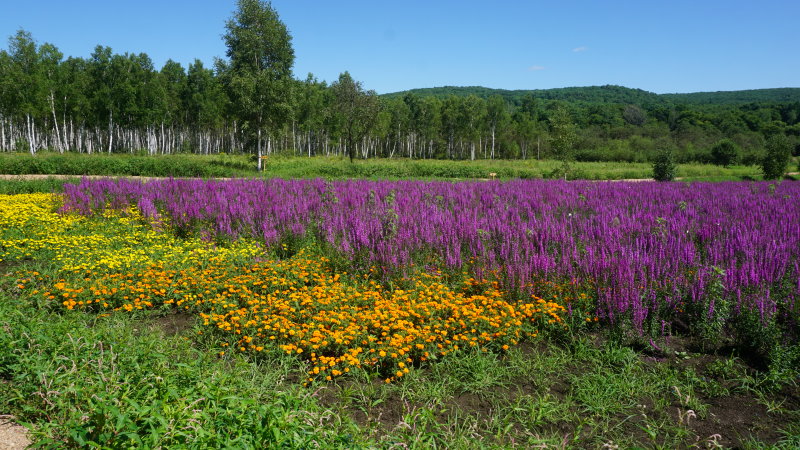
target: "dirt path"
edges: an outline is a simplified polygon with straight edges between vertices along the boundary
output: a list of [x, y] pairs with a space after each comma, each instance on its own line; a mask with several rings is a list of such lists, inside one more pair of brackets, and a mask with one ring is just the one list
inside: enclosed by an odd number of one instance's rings
[[32, 443], [27, 434], [27, 430], [23, 427], [13, 422], [14, 416], [0, 415], [0, 450], [20, 450], [28, 448]]

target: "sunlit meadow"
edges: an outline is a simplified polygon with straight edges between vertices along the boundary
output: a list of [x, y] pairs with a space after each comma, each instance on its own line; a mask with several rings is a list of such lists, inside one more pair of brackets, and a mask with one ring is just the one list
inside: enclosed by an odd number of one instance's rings
[[[588, 420], [597, 428], [575, 436], [576, 442], [600, 444], [604, 434], [626, 435], [630, 430], [609, 429], [614, 412], [639, 408], [629, 397], [636, 391], [664, 404], [640, 420], [664, 420], [652, 442], [685, 444], [690, 436], [704, 439], [702, 430], [689, 430], [689, 412], [710, 421], [709, 408], [693, 392], [703, 390], [707, 396], [733, 395], [724, 379], [739, 370], [734, 358], [709, 365], [711, 379], [673, 371], [668, 364], [653, 369], [613, 346], [596, 356], [579, 343], [589, 335], [632, 341], [659, 359], [687, 353], [671, 351], [674, 339], [690, 338], [708, 350], [726, 345], [768, 368], [760, 378], [742, 374], [743, 390], [761, 395], [772, 412], [783, 406], [770, 400], [793, 377], [800, 287], [800, 190], [795, 183], [639, 183], [512, 181], [471, 182], [272, 180], [156, 180], [145, 183], [125, 180], [86, 180], [64, 186], [64, 194], [0, 195], [0, 265], [7, 302], [2, 306], [13, 334], [0, 340], [9, 350], [0, 367], [26, 388], [11, 396], [39, 422], [45, 442], [76, 444], [128, 442], [132, 445], [223, 445], [241, 439], [244, 446], [282, 441], [305, 447], [319, 442], [353, 442], [350, 425], [329, 426], [312, 398], [322, 389], [361, 390], [363, 413], [381, 407], [372, 381], [431, 403], [419, 415], [441, 408], [451, 383], [476, 383], [489, 389], [498, 377], [525, 372], [531, 386], [551, 386], [545, 395], [537, 388], [524, 397], [553, 413], [507, 417], [513, 427], [491, 432], [502, 408], [488, 414], [482, 427], [502, 447], [515, 438], [532, 445], [553, 440], [539, 435], [541, 424]], [[155, 317], [191, 318], [187, 331], [158, 345], [186, 344], [179, 352], [202, 354], [195, 365], [180, 361], [160, 362], [159, 351], [130, 350], [127, 373], [115, 368], [126, 347], [107, 349], [102, 335], [90, 349], [70, 323], [88, 323], [100, 333], [121, 333], [107, 341], [156, 345], [162, 338], [138, 336], [140, 326]], [[245, 405], [259, 375], [250, 374], [233, 393], [226, 369], [212, 369], [238, 361], [253, 365], [231, 371], [260, 371], [260, 362], [292, 361], [284, 372], [305, 394], [270, 394], [279, 382], [264, 380], [260, 418], [284, 414], [268, 423], [219, 402]], [[470, 442], [471, 431], [446, 428], [457, 422], [431, 420], [432, 435], [411, 434], [386, 439], [435, 441], [446, 430], [446, 442]], [[58, 331], [38, 330], [35, 339], [11, 315], [15, 304], [39, 321], [56, 320]], [[568, 359], [528, 352], [544, 338], [568, 343]], [[573, 387], [558, 410], [550, 395], [565, 376]], [[141, 372], [134, 404], [119, 397], [133, 374]], [[559, 373], [582, 359], [600, 365], [583, 375]], [[14, 365], [24, 360], [47, 366], [45, 379]], [[158, 386], [180, 382], [186, 376], [194, 377], [185, 395]], [[304, 402], [303, 413], [317, 422], [298, 422], [287, 402]], [[76, 367], [92, 380], [72, 397]], [[675, 389], [680, 420], [673, 426], [669, 416]], [[407, 410], [396, 426], [409, 423], [414, 406], [404, 403]], [[203, 380], [200, 366], [215, 373], [212, 386]], [[153, 411], [169, 419], [157, 426], [149, 423]], [[206, 410], [202, 420], [184, 416]], [[435, 373], [448, 375], [428, 385]], [[55, 376], [61, 388], [48, 389]], [[498, 406], [514, 399], [500, 396]], [[376, 433], [368, 427], [356, 433]]]

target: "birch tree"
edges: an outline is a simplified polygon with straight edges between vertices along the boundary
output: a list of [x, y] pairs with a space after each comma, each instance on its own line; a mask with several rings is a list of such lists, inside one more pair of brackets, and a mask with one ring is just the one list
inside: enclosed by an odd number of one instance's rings
[[551, 144], [556, 156], [561, 162], [561, 166], [560, 170], [563, 175], [566, 180], [572, 168], [571, 162], [574, 158], [573, 151], [578, 138], [576, 128], [571, 118], [568, 110], [562, 105], [557, 105], [549, 118], [551, 134]]
[[39, 58], [37, 46], [30, 33], [20, 29], [16, 34], [9, 39], [9, 52], [10, 60], [9, 75], [11, 79], [8, 88], [8, 94], [11, 111], [15, 111], [20, 118], [24, 117], [25, 125], [25, 139], [30, 153], [35, 154], [39, 146], [36, 125], [36, 120], [43, 107], [42, 83], [40, 79]]
[[495, 159], [496, 137], [499, 130], [505, 129], [510, 118], [505, 100], [501, 97], [497, 95], [493, 95], [488, 99], [487, 106], [487, 112], [486, 116], [488, 128], [490, 132], [491, 142], [491, 149], [490, 158]]
[[222, 75], [232, 101], [236, 115], [243, 121], [242, 126], [247, 130], [251, 143], [255, 135], [255, 144], [259, 159], [259, 170], [261, 163], [263, 132], [267, 131], [267, 153], [271, 151], [271, 133], [275, 132], [285, 124], [290, 116], [291, 106], [292, 67], [294, 62], [294, 52], [291, 45], [291, 37], [287, 29], [270, 3], [259, 0], [238, 0], [237, 10], [227, 23], [224, 38], [227, 48], [228, 61], [218, 61], [218, 69]]
[[339, 79], [331, 85], [334, 96], [334, 106], [340, 121], [343, 135], [346, 141], [348, 155], [352, 164], [356, 151], [356, 143], [360, 142], [373, 128], [379, 111], [380, 105], [377, 95], [374, 91], [365, 91], [360, 82], [355, 81], [347, 71], [339, 75]]

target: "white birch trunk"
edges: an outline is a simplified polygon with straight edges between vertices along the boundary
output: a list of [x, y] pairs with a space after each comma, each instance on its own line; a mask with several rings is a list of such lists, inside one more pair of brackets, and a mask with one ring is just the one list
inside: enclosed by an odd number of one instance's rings
[[29, 150], [31, 154], [31, 155], [35, 155], [35, 151], [33, 139], [33, 135], [31, 127], [31, 119], [29, 114], [26, 114], [27, 133], [28, 137]]
[[491, 154], [491, 159], [494, 159], [495, 155], [495, 127], [492, 127], [491, 134], [491, 151], [490, 156]]
[[257, 149], [258, 162], [257, 164], [258, 172], [262, 172], [262, 159], [261, 138], [261, 129], [258, 130]]
[[54, 95], [52, 91], [50, 93], [49, 100], [52, 116], [54, 121], [55, 133], [55, 144], [56, 148], [60, 153], [64, 154], [64, 149], [61, 144], [60, 134], [59, 130], [58, 121], [55, 110], [54, 101]]
[[108, 148], [107, 150], [109, 154], [111, 154], [113, 142], [113, 111], [110, 111], [109, 120], [109, 131]]

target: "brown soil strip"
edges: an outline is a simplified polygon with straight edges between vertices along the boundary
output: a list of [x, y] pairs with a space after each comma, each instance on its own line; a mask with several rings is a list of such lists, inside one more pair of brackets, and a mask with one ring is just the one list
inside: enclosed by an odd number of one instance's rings
[[0, 450], [20, 450], [28, 448], [32, 443], [27, 434], [27, 430], [23, 427], [13, 422], [13, 416], [0, 415]]

